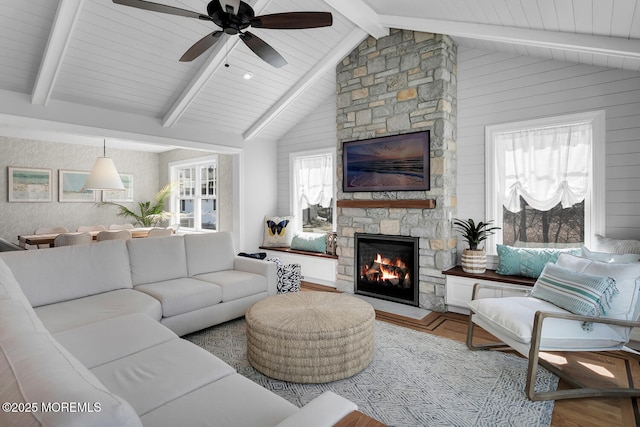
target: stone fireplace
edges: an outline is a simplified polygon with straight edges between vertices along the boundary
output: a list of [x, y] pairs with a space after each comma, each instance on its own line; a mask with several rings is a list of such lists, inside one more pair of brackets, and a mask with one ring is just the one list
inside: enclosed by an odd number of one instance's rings
[[[337, 112], [338, 158], [337, 239], [338, 269], [336, 287], [342, 291], [355, 293], [358, 276], [362, 273], [356, 254], [356, 233], [415, 238], [418, 242], [416, 266], [412, 283], [416, 285], [418, 306], [444, 312], [444, 277], [441, 272], [455, 264], [456, 241], [453, 236], [450, 219], [456, 216], [456, 116], [457, 112], [456, 85], [456, 46], [449, 36], [392, 29], [390, 35], [379, 39], [369, 37], [337, 66]], [[430, 130], [430, 189], [426, 191], [346, 192], [342, 190], [342, 146], [344, 142], [414, 132]]]
[[419, 304], [418, 272], [419, 258], [418, 250], [419, 238], [400, 236], [377, 235], [362, 233], [355, 233], [354, 238], [356, 269], [357, 273], [354, 277], [355, 293], [407, 304], [415, 306]]

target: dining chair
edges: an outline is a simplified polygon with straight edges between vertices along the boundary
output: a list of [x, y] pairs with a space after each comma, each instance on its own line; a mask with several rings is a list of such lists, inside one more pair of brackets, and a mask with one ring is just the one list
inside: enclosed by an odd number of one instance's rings
[[129, 223], [124, 223], [126, 224], [113, 224], [109, 225], [108, 230], [129, 230], [134, 228], [134, 225]]
[[132, 238], [131, 231], [124, 229], [122, 230], [108, 230], [99, 232], [96, 236], [96, 241], [115, 240], [127, 240]]
[[[35, 229], [34, 234], [47, 234], [66, 233], [70, 231], [65, 227], [63, 226], [59, 226], [57, 227], [53, 227], [49, 228], [45, 227], [42, 227]], [[52, 246], [49, 244], [40, 244], [36, 246], [39, 248], [48, 248]]]
[[149, 230], [148, 237], [150, 238], [171, 236], [173, 232], [173, 230], [169, 228], [164, 228], [156, 227]]
[[81, 245], [92, 244], [93, 238], [91, 234], [87, 232], [76, 232], [74, 233], [63, 233], [57, 236], [54, 240], [54, 247], [66, 246], [75, 245]]
[[77, 227], [76, 231], [79, 232], [105, 231], [106, 227], [102, 225], [97, 225], [93, 226], [81, 226]]

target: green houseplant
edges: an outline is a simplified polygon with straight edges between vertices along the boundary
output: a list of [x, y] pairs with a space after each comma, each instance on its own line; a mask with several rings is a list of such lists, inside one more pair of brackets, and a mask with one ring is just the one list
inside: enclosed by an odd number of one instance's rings
[[172, 183], [169, 183], [154, 195], [153, 201], [138, 202], [138, 206], [139, 212], [135, 212], [124, 205], [112, 202], [101, 202], [100, 205], [106, 205], [115, 206], [118, 210], [117, 216], [134, 218], [137, 224], [141, 225], [143, 227], [151, 227], [155, 226], [161, 221], [170, 218], [171, 214], [172, 213], [164, 211], [164, 205], [170, 196], [174, 186]]
[[481, 221], [477, 223], [472, 219], [464, 220], [454, 219], [454, 227], [460, 232], [461, 236], [467, 243], [469, 248], [464, 250], [461, 258], [463, 271], [471, 273], [484, 273], [486, 270], [486, 255], [484, 247], [478, 249], [478, 245], [490, 236], [494, 234], [494, 231], [501, 228], [492, 226], [493, 221], [491, 220], [485, 222]]

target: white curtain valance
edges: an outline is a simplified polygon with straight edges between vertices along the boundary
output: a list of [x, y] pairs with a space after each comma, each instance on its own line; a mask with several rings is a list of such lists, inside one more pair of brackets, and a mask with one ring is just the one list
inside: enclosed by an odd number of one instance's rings
[[585, 199], [589, 184], [589, 161], [592, 142], [592, 127], [590, 123], [581, 123], [568, 125], [501, 133], [497, 134], [498, 153], [503, 152], [504, 156], [498, 156], [499, 195], [503, 198], [503, 204], [510, 212], [519, 212], [521, 209], [520, 196], [533, 208], [545, 212], [562, 202], [562, 208], [568, 208]]
[[331, 153], [324, 155], [313, 156], [296, 159], [296, 163], [297, 182], [299, 186], [300, 193], [299, 205], [301, 209], [305, 209], [312, 205], [318, 204], [323, 207], [329, 207], [333, 196], [333, 161]]

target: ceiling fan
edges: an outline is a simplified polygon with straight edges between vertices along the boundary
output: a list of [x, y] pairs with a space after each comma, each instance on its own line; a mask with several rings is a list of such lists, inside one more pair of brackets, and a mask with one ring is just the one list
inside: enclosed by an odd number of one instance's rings
[[278, 68], [287, 64], [286, 60], [272, 47], [254, 34], [245, 29], [249, 27], [271, 29], [302, 29], [323, 27], [332, 25], [332, 14], [328, 12], [294, 12], [280, 13], [256, 16], [251, 6], [241, 0], [212, 0], [207, 7], [207, 15], [188, 10], [143, 0], [113, 0], [114, 3], [151, 11], [200, 19], [213, 22], [222, 29], [212, 32], [195, 43], [186, 51], [180, 59], [181, 62], [188, 62], [194, 60], [216, 43], [224, 33], [231, 35], [238, 34], [242, 41], [259, 57], [274, 67]]

